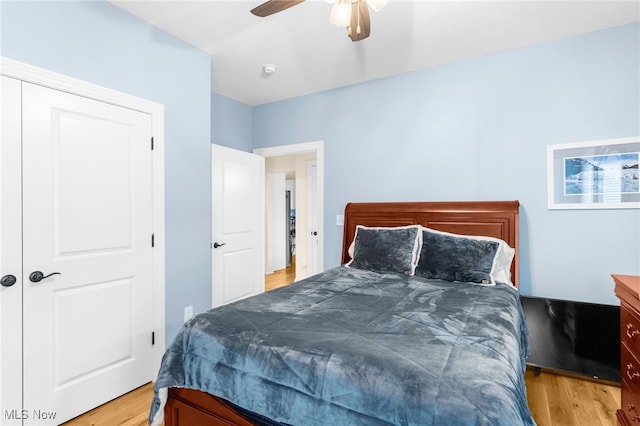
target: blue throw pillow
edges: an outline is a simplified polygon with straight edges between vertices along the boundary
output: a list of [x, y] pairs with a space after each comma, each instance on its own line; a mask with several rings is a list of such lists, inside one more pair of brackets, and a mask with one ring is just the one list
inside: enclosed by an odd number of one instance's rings
[[351, 267], [379, 272], [396, 272], [410, 274], [414, 273], [419, 248], [421, 240], [421, 229], [420, 225], [397, 227], [379, 227], [371, 228], [359, 225], [356, 228], [352, 260], [346, 265]]
[[486, 284], [495, 284], [495, 280], [492, 274], [495, 262], [500, 246], [499, 242], [482, 240], [449, 234], [436, 232], [424, 229], [422, 233], [422, 245], [417, 266], [415, 270], [415, 275], [427, 278], [451, 281], [468, 282]]

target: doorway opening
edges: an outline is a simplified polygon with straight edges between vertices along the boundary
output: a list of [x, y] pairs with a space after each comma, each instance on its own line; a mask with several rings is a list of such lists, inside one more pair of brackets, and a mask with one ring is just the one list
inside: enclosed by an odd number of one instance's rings
[[269, 291], [277, 288], [286, 286], [292, 284], [295, 280], [295, 256], [296, 255], [292, 256], [291, 264], [284, 268], [265, 275], [265, 291]]
[[[266, 208], [265, 221], [265, 290], [281, 287], [315, 274], [323, 270], [323, 167], [323, 141], [279, 146], [254, 150], [255, 154], [265, 157]], [[308, 168], [310, 161], [314, 164], [313, 169]], [[312, 169], [313, 177], [308, 171]]]

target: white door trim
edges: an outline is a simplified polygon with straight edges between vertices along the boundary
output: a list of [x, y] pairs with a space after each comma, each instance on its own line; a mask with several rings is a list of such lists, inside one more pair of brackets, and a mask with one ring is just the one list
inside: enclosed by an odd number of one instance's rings
[[316, 152], [317, 170], [317, 214], [318, 222], [317, 224], [319, 236], [318, 241], [318, 256], [317, 263], [319, 271], [324, 271], [324, 211], [324, 141], [309, 142], [271, 147], [254, 149], [253, 152], [266, 158], [307, 153], [312, 152]]
[[[4, 57], [0, 57], [0, 74], [5, 76], [101, 101], [146, 113], [151, 116], [154, 145], [153, 166], [153, 227], [155, 239], [155, 247], [153, 253], [153, 321], [155, 333], [155, 344], [153, 349], [154, 371], [159, 371], [161, 359], [165, 349], [165, 271], [164, 192], [164, 106], [160, 104], [70, 77]], [[154, 380], [155, 376], [149, 379]]]
[[[22, 210], [21, 107], [21, 81], [3, 76], [0, 82], [0, 177], [0, 198], [2, 202], [0, 213], [0, 275], [14, 275], [16, 282], [12, 287], [0, 287], [0, 349], [0, 412], [0, 423], [16, 424], [6, 412], [22, 407], [22, 352], [18, 350], [5, 350], [5, 348], [18, 348], [22, 346], [22, 324], [16, 324], [16, 318], [22, 318], [22, 279], [23, 275], [22, 260], [22, 228], [15, 225], [22, 222]], [[13, 415], [13, 420], [20, 416]]]

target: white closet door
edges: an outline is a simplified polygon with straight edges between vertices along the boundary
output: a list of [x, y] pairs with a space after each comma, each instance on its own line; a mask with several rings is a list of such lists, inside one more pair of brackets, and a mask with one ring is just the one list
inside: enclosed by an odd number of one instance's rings
[[[0, 198], [1, 202], [0, 209], [0, 277], [5, 277], [4, 285], [0, 287], [0, 424], [5, 425], [21, 424], [22, 412], [22, 325], [22, 276], [21, 203], [21, 170], [20, 81], [2, 76], [0, 82]], [[15, 277], [15, 282], [11, 284], [11, 277]]]
[[[23, 286], [24, 408], [29, 416], [27, 424], [47, 424], [63, 422], [149, 381], [154, 375], [152, 353], [152, 196], [151, 117], [143, 113], [23, 82], [22, 100], [23, 104]], [[36, 270], [48, 277], [35, 283], [29, 278]]]

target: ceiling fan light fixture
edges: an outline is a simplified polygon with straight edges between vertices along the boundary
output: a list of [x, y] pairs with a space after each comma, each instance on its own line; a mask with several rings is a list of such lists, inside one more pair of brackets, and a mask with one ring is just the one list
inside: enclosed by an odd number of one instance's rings
[[345, 27], [349, 25], [351, 20], [351, 8], [352, 10], [351, 0], [336, 0], [332, 8], [330, 16], [330, 22], [337, 26]]
[[387, 3], [387, 0], [366, 0], [366, 3], [376, 12], [377, 12], [383, 9]]

